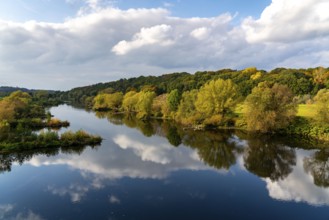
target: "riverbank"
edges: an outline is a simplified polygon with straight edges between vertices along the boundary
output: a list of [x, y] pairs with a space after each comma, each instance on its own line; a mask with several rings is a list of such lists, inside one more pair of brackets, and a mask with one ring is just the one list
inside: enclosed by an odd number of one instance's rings
[[92, 135], [82, 130], [76, 132], [68, 131], [63, 133], [59, 136], [58, 132], [50, 131], [42, 132], [38, 134], [31, 132], [26, 131], [14, 133], [14, 132], [6, 134], [7, 138], [4, 138], [4, 134], [1, 135], [0, 149], [0, 153], [13, 151], [17, 151], [46, 148], [62, 148], [78, 146], [96, 146], [101, 144], [102, 140], [101, 136]]

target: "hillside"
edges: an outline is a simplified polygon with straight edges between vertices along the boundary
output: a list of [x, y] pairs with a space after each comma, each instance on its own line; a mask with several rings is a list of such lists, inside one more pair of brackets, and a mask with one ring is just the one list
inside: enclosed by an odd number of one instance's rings
[[62, 100], [81, 103], [85, 103], [85, 101], [94, 97], [101, 91], [105, 89], [114, 92], [125, 92], [133, 90], [139, 91], [146, 87], [148, 87], [157, 93], [157, 95], [170, 92], [176, 88], [180, 93], [194, 89], [198, 89], [207, 82], [213, 79], [230, 79], [238, 85], [240, 93], [244, 96], [250, 94], [252, 89], [260, 83], [265, 81], [278, 83], [283, 85], [287, 85], [293, 92], [296, 96], [315, 95], [320, 89], [329, 87], [329, 68], [325, 68], [321, 67], [305, 69], [299, 69], [277, 68], [271, 71], [259, 70], [253, 67], [252, 67], [241, 70], [223, 69], [222, 70], [197, 72], [194, 75], [186, 72], [165, 74], [160, 76], [143, 76], [126, 79], [122, 79], [110, 82], [75, 88], [69, 91], [59, 93]]

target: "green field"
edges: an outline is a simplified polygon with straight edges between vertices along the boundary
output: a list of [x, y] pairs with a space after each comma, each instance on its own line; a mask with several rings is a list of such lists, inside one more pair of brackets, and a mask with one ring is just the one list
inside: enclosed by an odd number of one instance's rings
[[300, 104], [298, 107], [297, 117], [298, 116], [299, 116], [307, 118], [313, 118], [315, 116], [316, 112], [316, 106], [313, 104]]

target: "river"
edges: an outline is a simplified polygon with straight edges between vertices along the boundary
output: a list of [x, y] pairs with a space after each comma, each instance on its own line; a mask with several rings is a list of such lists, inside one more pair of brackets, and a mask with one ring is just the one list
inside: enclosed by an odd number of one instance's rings
[[93, 147], [81, 147], [63, 150], [46, 150], [14, 153], [0, 155], [0, 219], [27, 220], [105, 219], [109, 220], [128, 219], [281, 219], [329, 219], [329, 150], [311, 149], [309, 144], [284, 138], [252, 137], [239, 131], [208, 132], [184, 130], [173, 124], [161, 121], [142, 122], [130, 117], [125, 117], [103, 113], [97, 114], [65, 105], [50, 109], [52, 114], [61, 119], [70, 121], [71, 125], [68, 129], [73, 130], [83, 129], [90, 133], [101, 135], [104, 139], [101, 146]]

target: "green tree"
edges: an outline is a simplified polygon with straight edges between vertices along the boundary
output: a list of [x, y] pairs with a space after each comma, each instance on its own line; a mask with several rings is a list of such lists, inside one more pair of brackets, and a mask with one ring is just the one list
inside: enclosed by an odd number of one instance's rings
[[152, 114], [156, 117], [160, 117], [167, 118], [169, 116], [170, 112], [169, 107], [167, 102], [167, 98], [168, 94], [163, 94], [154, 98], [152, 105]]
[[169, 110], [174, 112], [177, 111], [178, 107], [180, 102], [181, 96], [178, 90], [176, 89], [175, 89], [171, 91], [167, 97], [167, 101], [169, 108]]
[[108, 106], [106, 100], [106, 94], [99, 94], [94, 98], [93, 103], [94, 103], [93, 105], [93, 109], [96, 110], [100, 110], [104, 109], [103, 110], [108, 108]]
[[139, 99], [139, 95], [138, 93], [134, 91], [130, 91], [125, 94], [123, 99], [122, 106], [123, 110], [127, 112], [132, 112], [136, 111], [136, 105]]
[[138, 101], [136, 105], [136, 111], [138, 112], [137, 117], [138, 118], [143, 119], [147, 118], [151, 115], [152, 109], [152, 103], [155, 96], [156, 96], [154, 92], [146, 91], [142, 91], [138, 93], [139, 97], [138, 96]]
[[8, 100], [1, 100], [0, 103], [0, 121], [11, 121], [15, 119], [15, 106]]
[[223, 120], [227, 114], [232, 113], [234, 108], [239, 100], [239, 96], [238, 92], [237, 87], [231, 80], [225, 80], [220, 79], [216, 80], [212, 80], [200, 88], [195, 105], [197, 111], [201, 113], [203, 119], [208, 119], [213, 122], [212, 118], [216, 120], [214, 121]]
[[109, 109], [114, 110], [119, 110], [121, 107], [123, 99], [123, 93], [121, 92], [115, 92], [117, 93], [109, 94], [107, 96], [107, 100]]
[[197, 118], [196, 115], [196, 110], [195, 103], [197, 99], [198, 91], [196, 90], [190, 90], [192, 91], [187, 91], [182, 94], [182, 98], [179, 106], [177, 112], [176, 117], [175, 119], [183, 124], [190, 125], [194, 124], [196, 122], [195, 119]]
[[25, 116], [29, 116], [30, 104], [32, 100], [32, 98], [28, 93], [20, 91], [17, 91], [12, 93], [7, 97], [3, 98], [0, 102], [0, 121], [6, 120], [7, 121], [11, 121], [15, 119], [19, 119], [24, 117]]
[[107, 94], [105, 93], [99, 94], [94, 98], [94, 102], [93, 109], [98, 110], [119, 110], [121, 107], [123, 99], [123, 95], [122, 92], [115, 92], [117, 93]]
[[318, 121], [324, 123], [329, 123], [329, 89], [321, 89], [314, 98], [316, 106], [316, 114], [315, 116]]
[[295, 116], [297, 111], [296, 109], [297, 105], [293, 101], [293, 95], [289, 88], [285, 86], [277, 84], [272, 85], [266, 82], [264, 83], [260, 83], [257, 87], [253, 89], [251, 94], [246, 98], [244, 106], [245, 106], [244, 117], [246, 121], [248, 130], [255, 131], [263, 132], [263, 133], [275, 131], [275, 130], [286, 127], [292, 120]]

